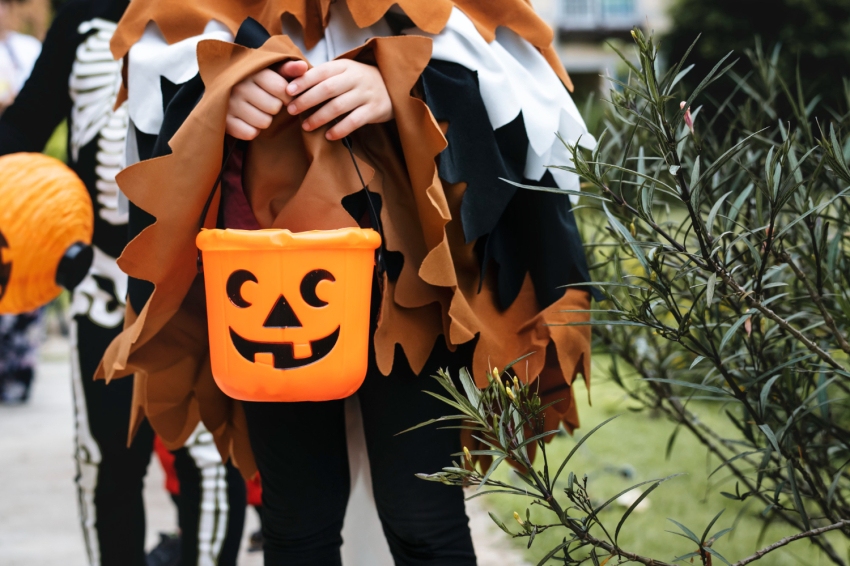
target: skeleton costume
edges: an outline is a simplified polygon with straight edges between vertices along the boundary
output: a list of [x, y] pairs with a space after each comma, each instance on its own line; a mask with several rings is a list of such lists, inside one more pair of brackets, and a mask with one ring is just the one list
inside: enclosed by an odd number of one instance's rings
[[[373, 217], [344, 146], [317, 132], [303, 132], [299, 118], [282, 111], [254, 141], [237, 146], [239, 172], [229, 163], [223, 191], [213, 199], [205, 226], [286, 228], [294, 231], [382, 225], [387, 269], [373, 296], [373, 331], [368, 375], [359, 392], [379, 514], [396, 563], [474, 564], [460, 491], [415, 480], [413, 473], [438, 471], [461, 446], [456, 432], [419, 430], [398, 440], [394, 433], [447, 411], [422, 394], [436, 368], [469, 366], [480, 386], [487, 383], [486, 371], [532, 353], [517, 372], [523, 380], [540, 379], [544, 401], [560, 400], [549, 413], [550, 425], [578, 426], [572, 384], [579, 375], [589, 378], [589, 329], [564, 324], [585, 319], [591, 294], [580, 286], [590, 278], [568, 196], [520, 189], [501, 180], [577, 190], [577, 177], [545, 166], [569, 163], [562, 141], [594, 146], [567, 90], [572, 86], [552, 47], [552, 32], [523, 0], [273, 0], [250, 2], [227, 0], [148, 1], [131, 4], [111, 43], [115, 57], [128, 57], [129, 110], [143, 161], [123, 171], [117, 181], [131, 202], [131, 236], [119, 265], [130, 275], [127, 328], [108, 349], [97, 375], [108, 380], [135, 371], [134, 428], [146, 417], [168, 445], [179, 446], [201, 420], [248, 478], [259, 467], [263, 481], [266, 564], [339, 564], [340, 520], [345, 508], [347, 467], [341, 403], [237, 403], [220, 392], [210, 374], [203, 282], [196, 269], [198, 221], [222, 163], [226, 143], [224, 119], [232, 86], [280, 60], [302, 59], [313, 65], [343, 57], [374, 65], [382, 72], [396, 117], [386, 124], [365, 126], [351, 135], [359, 167], [381, 208]], [[249, 211], [247, 225], [231, 221]]]
[[[68, 121], [68, 164], [87, 185], [94, 205], [94, 260], [90, 272], [72, 294], [72, 372], [76, 427], [77, 488], [81, 523], [90, 565], [136, 566], [145, 564], [145, 517], [142, 497], [143, 479], [151, 456], [154, 434], [148, 424], [141, 423], [129, 448], [127, 443], [133, 379], [126, 379], [109, 386], [92, 378], [105, 349], [123, 328], [128, 277], [115, 264], [127, 241], [127, 211], [121, 209], [115, 176], [123, 168], [128, 118], [126, 105], [114, 107], [121, 83], [122, 62], [113, 59], [108, 45], [127, 4], [126, 0], [71, 0], [58, 12], [32, 74], [15, 102], [0, 118], [0, 154], [41, 150], [63, 118]], [[236, 471], [223, 465], [208, 432], [200, 426], [183, 450], [176, 454], [183, 494], [179, 501], [184, 565], [234, 564], [242, 530], [245, 500], [243, 482]]]

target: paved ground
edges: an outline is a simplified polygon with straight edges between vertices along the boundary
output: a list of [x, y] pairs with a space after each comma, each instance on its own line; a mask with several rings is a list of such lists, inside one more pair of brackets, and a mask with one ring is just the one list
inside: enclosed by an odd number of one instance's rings
[[[86, 566], [83, 543], [78, 524], [74, 484], [72, 407], [67, 344], [59, 339], [50, 339], [43, 348], [31, 402], [23, 407], [0, 407], [0, 452], [4, 460], [0, 468], [0, 566]], [[377, 534], [377, 517], [366, 503], [368, 496], [364, 489], [357, 489], [351, 507], [352, 512], [346, 525], [345, 540], [360, 541], [359, 547], [347, 543], [344, 551], [346, 566], [382, 566], [388, 563], [385, 543]], [[495, 528], [476, 498], [468, 507], [480, 566], [525, 566], [502, 533]], [[159, 531], [174, 531], [176, 523], [174, 508], [162, 487], [163, 475], [160, 467], [154, 461], [148, 471], [145, 492], [148, 526], [148, 547], [155, 545]], [[261, 566], [261, 555], [244, 552], [244, 544], [239, 566]], [[258, 525], [256, 515], [249, 510], [245, 532], [247, 537]], [[373, 534], [365, 540], [355, 534], [364, 530]]]

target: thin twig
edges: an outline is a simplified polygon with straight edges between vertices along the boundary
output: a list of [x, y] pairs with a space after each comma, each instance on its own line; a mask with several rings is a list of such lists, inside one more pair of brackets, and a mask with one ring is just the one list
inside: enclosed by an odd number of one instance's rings
[[827, 532], [844, 528], [850, 526], [850, 520], [843, 520], [839, 522], [828, 526], [815, 529], [784, 538], [760, 550], [751, 556], [735, 563], [731, 566], [744, 566], [761, 559], [767, 554], [790, 543], [800, 539], [817, 537]]

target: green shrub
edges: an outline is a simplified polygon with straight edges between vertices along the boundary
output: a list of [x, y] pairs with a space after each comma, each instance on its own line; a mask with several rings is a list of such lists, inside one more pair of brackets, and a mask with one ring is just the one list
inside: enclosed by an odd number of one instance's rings
[[[805, 99], [801, 85], [784, 80], [773, 58], [754, 51], [752, 72], [735, 79], [746, 100], [731, 97], [712, 106], [699, 106], [705, 88], [728, 72], [734, 63], [728, 55], [688, 94], [677, 91], [687, 71], [684, 60], [661, 76], [656, 70], [657, 47], [652, 39], [634, 31], [640, 64], [630, 65], [630, 77], [611, 91], [605, 132], [593, 153], [572, 147], [573, 164], [564, 167], [583, 177], [581, 217], [586, 227], [594, 284], [606, 296], [591, 312], [596, 341], [613, 357], [612, 378], [643, 410], [664, 415], [678, 425], [668, 444], [668, 456], [680, 442], [698, 443], [722, 463], [719, 470], [735, 479], [735, 487], [723, 496], [748, 503], [766, 524], [780, 521], [798, 533], [734, 564], [740, 566], [757, 561], [793, 540], [810, 539], [833, 564], [844, 564], [844, 548], [837, 550], [823, 534], [829, 531], [850, 539], [850, 412], [846, 409], [850, 387], [850, 166], [850, 116], [831, 112], [829, 122], [814, 121], [819, 102]], [[518, 382], [507, 372], [493, 377], [489, 388], [478, 394], [465, 375], [465, 396], [455, 389], [447, 375], [440, 377], [462, 422], [491, 448], [476, 455], [494, 458], [493, 465], [482, 471], [466, 459], [426, 479], [522, 495], [549, 513], [543, 522], [530, 513], [518, 517], [519, 530], [494, 519], [505, 531], [532, 544], [539, 533], [556, 530], [563, 542], [549, 552], [539, 564], [667, 564], [668, 557], [644, 557], [618, 546], [618, 532], [635, 507], [629, 507], [615, 526], [603, 524], [598, 515], [613, 502], [592, 498], [592, 485], [569, 470], [570, 455], [563, 463], [548, 462], [544, 440], [555, 432], [543, 430], [540, 402], [532, 388]], [[720, 539], [727, 531], [709, 526], [677, 525], [678, 533], [693, 542], [695, 551], [671, 562], [726, 563]], [[716, 403], [731, 426], [714, 427], [691, 409], [695, 403]], [[493, 470], [505, 461], [516, 465], [518, 484], [493, 479]], [[643, 498], [669, 478], [644, 483]], [[526, 448], [535, 443], [543, 455], [531, 463]], [[791, 108], [791, 115], [779, 117], [780, 104]]]

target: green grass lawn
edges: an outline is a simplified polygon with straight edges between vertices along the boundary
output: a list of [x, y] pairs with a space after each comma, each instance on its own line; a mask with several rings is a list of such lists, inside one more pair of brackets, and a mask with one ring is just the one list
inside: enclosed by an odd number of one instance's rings
[[47, 143], [43, 151], [45, 154], [65, 162], [67, 158], [67, 136], [68, 134], [67, 121], [62, 121], [53, 133]]
[[[696, 550], [696, 545], [679, 536], [665, 532], [679, 530], [668, 518], [674, 519], [700, 535], [711, 520], [721, 510], [726, 510], [711, 532], [735, 525], [735, 529], [713, 547], [732, 563], [746, 557], [756, 550], [795, 532], [779, 524], [770, 526], [759, 541], [764, 522], [757, 517], [763, 508], [756, 500], [748, 506], [720, 495], [720, 491], [735, 492], [735, 482], [721, 471], [707, 478], [719, 463], [685, 430], [681, 430], [669, 461], [665, 457], [667, 443], [675, 426], [662, 417], [654, 418], [647, 413], [630, 411], [634, 405], [616, 384], [606, 378], [607, 358], [596, 356], [592, 386], [592, 407], [582, 384], [577, 390], [582, 424], [576, 438], [611, 416], [621, 415], [593, 435], [578, 451], [562, 476], [565, 483], [568, 469], [580, 478], [587, 473], [591, 496], [600, 503], [636, 483], [679, 473], [685, 474], [662, 485], [648, 497], [649, 505], [644, 511], [633, 513], [620, 534], [620, 544], [626, 550], [665, 561]], [[816, 566], [831, 564], [809, 541], [798, 541], [763, 558], [758, 564], [777, 566], [805, 565]], [[526, 500], [519, 497], [494, 495], [485, 497], [484, 501], [503, 522], [515, 531], [514, 510], [525, 516]], [[537, 536], [526, 556], [534, 565], [563, 539], [563, 534], [549, 531]], [[722, 432], [732, 431], [718, 405], [704, 403], [690, 406], [703, 420]], [[575, 439], [565, 435], [554, 439], [549, 449], [549, 462], [557, 467], [575, 443]], [[614, 505], [602, 513], [603, 522], [612, 534], [627, 507]], [[848, 556], [848, 543], [840, 536], [829, 536], [831, 542], [842, 557]], [[496, 472], [503, 481], [512, 474], [506, 466]], [[535, 511], [537, 518], [543, 519], [542, 511]], [[528, 539], [516, 539], [524, 547]], [[722, 563], [715, 559], [714, 566]]]

